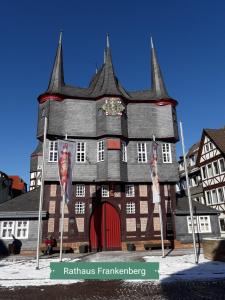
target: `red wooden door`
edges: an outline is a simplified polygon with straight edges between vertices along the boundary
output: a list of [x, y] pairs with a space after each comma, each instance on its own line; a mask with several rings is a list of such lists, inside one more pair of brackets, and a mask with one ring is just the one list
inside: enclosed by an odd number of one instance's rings
[[91, 217], [90, 224], [90, 244], [92, 250], [121, 250], [121, 239], [120, 220], [119, 215], [115, 208], [110, 204], [104, 201], [104, 203], [96, 207]]

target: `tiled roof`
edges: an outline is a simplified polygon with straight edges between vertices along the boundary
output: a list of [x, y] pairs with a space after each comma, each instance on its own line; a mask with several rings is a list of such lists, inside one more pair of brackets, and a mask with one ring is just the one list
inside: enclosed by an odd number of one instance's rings
[[225, 154], [225, 128], [220, 128], [222, 129], [204, 129], [205, 133], [209, 136], [219, 149], [221, 152]]

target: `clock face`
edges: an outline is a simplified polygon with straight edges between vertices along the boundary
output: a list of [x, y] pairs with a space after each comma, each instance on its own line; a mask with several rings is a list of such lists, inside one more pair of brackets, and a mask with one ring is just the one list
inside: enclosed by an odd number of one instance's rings
[[108, 98], [110, 99], [106, 99], [104, 104], [103, 104], [102, 108], [105, 112], [106, 115], [115, 116], [121, 116], [125, 108], [122, 102], [119, 98]]

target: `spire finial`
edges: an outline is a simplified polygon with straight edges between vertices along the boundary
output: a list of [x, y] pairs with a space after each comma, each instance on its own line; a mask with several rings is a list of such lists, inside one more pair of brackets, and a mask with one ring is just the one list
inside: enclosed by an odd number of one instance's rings
[[62, 42], [62, 36], [63, 30], [60, 30], [59, 40], [59, 44], [63, 43]]
[[106, 34], [107, 44], [107, 48], [110, 48], [109, 37], [109, 33]]
[[151, 48], [153, 49], [154, 48], [153, 39], [151, 35], [150, 39], [151, 43]]

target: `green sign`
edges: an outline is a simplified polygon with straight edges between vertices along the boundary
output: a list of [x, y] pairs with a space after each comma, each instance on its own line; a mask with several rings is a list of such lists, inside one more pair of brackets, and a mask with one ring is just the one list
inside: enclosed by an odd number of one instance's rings
[[127, 280], [131, 279], [146, 280], [155, 280], [159, 279], [159, 263], [157, 262], [100, 262], [62, 262], [51, 262], [50, 265], [51, 270], [50, 279], [76, 279], [80, 280], [83, 279], [106, 280]]

